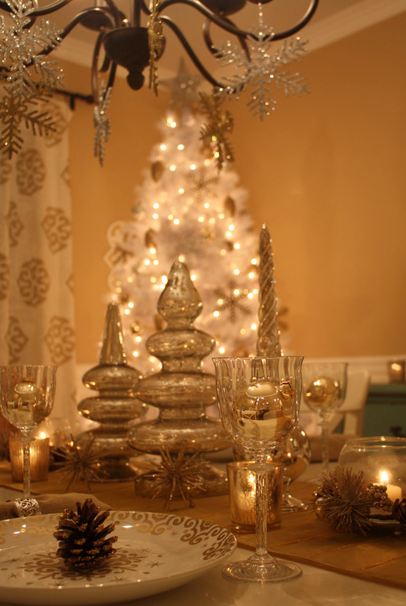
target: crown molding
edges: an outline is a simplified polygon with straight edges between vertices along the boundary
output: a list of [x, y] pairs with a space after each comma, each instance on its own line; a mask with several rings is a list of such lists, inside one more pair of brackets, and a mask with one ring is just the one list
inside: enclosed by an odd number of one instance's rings
[[[351, 7], [340, 11], [333, 15], [306, 27], [305, 32], [306, 37], [309, 41], [308, 46], [309, 52], [340, 40], [355, 33], [406, 11], [406, 0], [362, 0]], [[73, 37], [69, 35], [53, 53], [60, 59], [87, 67], [91, 64], [93, 45]], [[118, 75], [124, 76], [126, 71], [119, 69]]]
[[305, 29], [305, 37], [309, 40], [307, 48], [309, 52], [323, 47], [363, 30], [380, 22], [395, 16], [406, 11], [406, 0], [362, 0], [351, 7], [340, 11], [331, 16], [313, 24], [308, 25]]

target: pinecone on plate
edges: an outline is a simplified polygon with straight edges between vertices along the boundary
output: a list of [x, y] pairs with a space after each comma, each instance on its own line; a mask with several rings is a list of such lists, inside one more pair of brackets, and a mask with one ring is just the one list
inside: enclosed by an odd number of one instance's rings
[[402, 524], [406, 524], [406, 498], [400, 499], [402, 500], [396, 499], [394, 502], [392, 508], [392, 517], [396, 520], [400, 522]]
[[113, 547], [113, 543], [117, 541], [117, 536], [108, 536], [114, 529], [115, 523], [103, 524], [111, 513], [107, 511], [101, 512], [95, 503], [90, 499], [86, 499], [83, 504], [77, 503], [76, 511], [67, 509], [63, 513], [59, 520], [58, 526], [54, 535], [58, 542], [57, 556], [61, 557], [68, 566], [77, 570], [85, 570], [93, 568], [116, 551]]

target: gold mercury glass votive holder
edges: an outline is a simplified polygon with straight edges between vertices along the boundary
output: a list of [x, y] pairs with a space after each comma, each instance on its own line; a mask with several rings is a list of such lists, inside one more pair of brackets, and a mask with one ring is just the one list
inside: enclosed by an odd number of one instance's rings
[[[227, 464], [227, 471], [229, 486], [229, 492], [231, 515], [231, 519], [234, 531], [238, 533], [251, 533], [255, 531], [256, 519], [256, 476], [254, 467], [255, 463], [251, 461], [238, 461]], [[282, 489], [282, 469], [278, 466], [268, 463], [269, 469], [267, 474], [268, 498], [268, 513], [267, 520], [268, 528], [280, 526], [281, 517]]]
[[404, 383], [406, 378], [406, 360], [391, 360], [387, 363], [389, 382], [392, 383]]
[[[49, 460], [49, 438], [37, 438], [32, 441], [30, 447], [30, 469], [31, 481], [40, 481], [47, 480], [48, 476]], [[23, 478], [23, 445], [22, 440], [19, 434], [11, 434], [9, 440], [9, 448], [11, 467], [11, 472], [13, 481], [18, 482], [22, 482]]]

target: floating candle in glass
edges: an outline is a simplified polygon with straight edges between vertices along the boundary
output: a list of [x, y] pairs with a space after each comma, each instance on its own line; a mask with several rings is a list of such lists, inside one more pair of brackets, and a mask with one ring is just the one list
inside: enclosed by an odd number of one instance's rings
[[385, 486], [388, 498], [392, 501], [399, 499], [406, 498], [406, 438], [378, 436], [379, 437], [366, 437], [349, 440], [342, 450], [339, 457], [339, 464], [344, 467], [350, 467], [355, 472], [363, 472], [366, 483]]

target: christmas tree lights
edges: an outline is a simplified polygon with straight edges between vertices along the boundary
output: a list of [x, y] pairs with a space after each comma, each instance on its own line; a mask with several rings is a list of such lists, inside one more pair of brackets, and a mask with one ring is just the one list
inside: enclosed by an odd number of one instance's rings
[[108, 238], [110, 247], [106, 259], [110, 267], [109, 284], [113, 300], [120, 304], [127, 350], [144, 372], [156, 371], [159, 365], [156, 359], [146, 354], [145, 340], [161, 326], [155, 314], [157, 300], [167, 281], [167, 273], [175, 259], [186, 263], [203, 300], [203, 312], [197, 324], [216, 338], [217, 346], [214, 353], [218, 355], [247, 355], [255, 352], [258, 301], [257, 258], [257, 236], [253, 230], [251, 219], [246, 209], [247, 192], [239, 186], [237, 174], [226, 165], [220, 172], [217, 167], [216, 159], [208, 156], [202, 148], [200, 129], [204, 118], [185, 107], [180, 110], [168, 112], [162, 124], [162, 141], [153, 148], [149, 167], [142, 184], [137, 190], [132, 221], [118, 221], [109, 228]]

